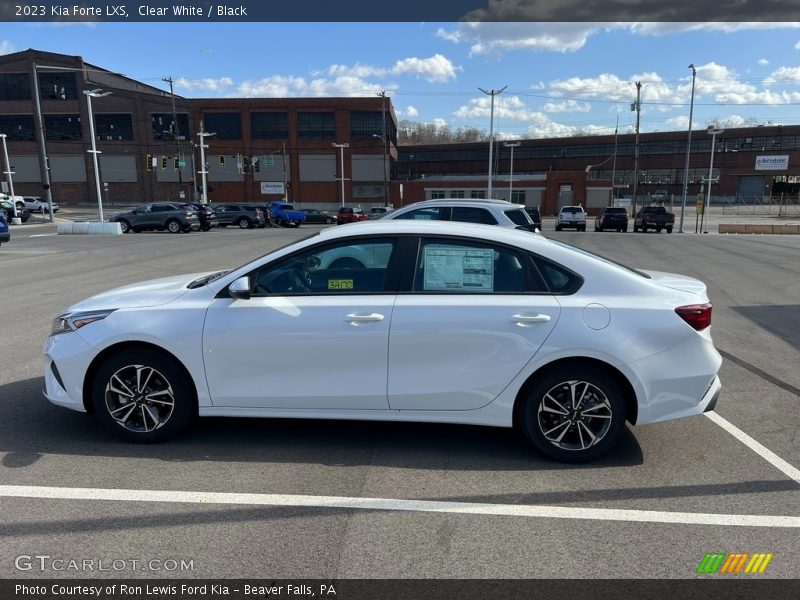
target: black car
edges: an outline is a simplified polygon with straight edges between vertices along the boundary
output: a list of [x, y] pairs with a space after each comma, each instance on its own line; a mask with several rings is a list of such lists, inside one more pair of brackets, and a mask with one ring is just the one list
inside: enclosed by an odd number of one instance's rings
[[628, 232], [628, 217], [626, 208], [622, 207], [604, 207], [595, 220], [595, 231], [601, 232], [607, 229], [611, 229], [620, 232]]
[[533, 223], [534, 227], [540, 231], [542, 230], [542, 223], [541, 216], [539, 208], [530, 207], [526, 207], [525, 211], [528, 215]]
[[216, 212], [218, 227], [226, 227], [229, 225], [236, 225], [242, 229], [246, 229], [254, 227], [262, 227], [266, 225], [264, 209], [258, 207], [245, 204], [231, 204], [223, 203], [211, 205]]
[[200, 229], [200, 222], [195, 209], [187, 208], [177, 203], [155, 203], [143, 205], [129, 212], [114, 214], [109, 221], [120, 223], [123, 233], [136, 232], [147, 230], [166, 230], [173, 233], [187, 232]]
[[[7, 223], [10, 223], [14, 215], [14, 203], [9, 200], [0, 200], [0, 215], [4, 216]], [[28, 221], [31, 215], [31, 211], [29, 209], [17, 207], [17, 215], [21, 220], [22, 224]]]
[[203, 231], [209, 231], [212, 227], [216, 227], [218, 225], [216, 213], [212, 206], [208, 204], [186, 203], [182, 203], [181, 207], [193, 209], [197, 212], [198, 217], [200, 221], [200, 229]]
[[316, 209], [305, 209], [301, 211], [304, 212], [306, 216], [305, 223], [320, 224], [318, 223], [329, 224], [333, 224], [337, 221], [336, 217], [320, 211]]

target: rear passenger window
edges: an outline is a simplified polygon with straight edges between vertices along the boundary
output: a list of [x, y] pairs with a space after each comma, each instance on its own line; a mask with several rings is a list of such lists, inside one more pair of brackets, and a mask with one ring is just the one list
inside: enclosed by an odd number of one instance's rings
[[583, 282], [581, 277], [563, 267], [540, 257], [535, 255], [534, 259], [539, 270], [544, 278], [548, 288], [553, 294], [571, 294], [576, 292], [581, 286]]
[[485, 209], [476, 207], [452, 207], [452, 221], [456, 221], [483, 224], [496, 225], [497, 223], [496, 219]]
[[397, 216], [396, 219], [413, 220], [447, 220], [441, 207], [431, 207], [429, 208], [425, 208], [412, 211]]

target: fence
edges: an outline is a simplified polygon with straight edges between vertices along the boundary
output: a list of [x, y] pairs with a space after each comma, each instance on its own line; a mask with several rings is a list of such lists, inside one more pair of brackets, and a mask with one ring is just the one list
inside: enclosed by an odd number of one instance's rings
[[761, 215], [785, 217], [800, 217], [800, 201], [797, 196], [786, 196], [782, 194], [780, 197], [764, 196], [754, 196], [746, 197], [737, 195], [732, 197], [725, 196], [712, 198], [712, 204], [723, 205], [723, 214], [738, 215]]

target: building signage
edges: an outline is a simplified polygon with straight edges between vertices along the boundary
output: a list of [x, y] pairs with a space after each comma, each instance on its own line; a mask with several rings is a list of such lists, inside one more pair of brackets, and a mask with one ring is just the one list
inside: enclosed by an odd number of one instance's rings
[[756, 157], [755, 170], [788, 170], [789, 155], [765, 155]]
[[284, 186], [283, 182], [261, 182], [260, 186], [261, 188], [261, 194], [265, 195], [268, 194], [275, 194], [284, 195]]

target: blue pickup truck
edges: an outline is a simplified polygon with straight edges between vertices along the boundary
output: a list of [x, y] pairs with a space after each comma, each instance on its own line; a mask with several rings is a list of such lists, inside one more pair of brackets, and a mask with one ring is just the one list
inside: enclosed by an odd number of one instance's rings
[[292, 204], [279, 201], [274, 201], [267, 206], [271, 212], [272, 218], [278, 225], [299, 227], [304, 222], [306, 217], [304, 212], [296, 210]]

